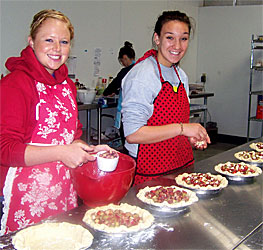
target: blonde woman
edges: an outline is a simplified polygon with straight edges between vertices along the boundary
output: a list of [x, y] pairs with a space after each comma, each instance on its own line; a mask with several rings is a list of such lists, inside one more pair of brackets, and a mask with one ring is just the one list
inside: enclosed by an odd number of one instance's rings
[[69, 210], [77, 206], [77, 196], [71, 181], [69, 169], [75, 168], [84, 163], [96, 159], [88, 153], [111, 149], [107, 146], [90, 146], [80, 139], [82, 126], [78, 119], [78, 112], [76, 100], [76, 90], [74, 84], [68, 77], [68, 71], [65, 63], [69, 55], [72, 40], [74, 36], [74, 29], [69, 19], [61, 12], [54, 10], [42, 10], [33, 17], [30, 34], [28, 38], [28, 45], [21, 53], [21, 57], [12, 57], [7, 60], [6, 67], [11, 73], [1, 80], [0, 88], [1, 94], [1, 120], [0, 124], [1, 132], [0, 137], [1, 157], [1, 192], [4, 198], [3, 216], [1, 222], [1, 235], [33, 224], [49, 216]]

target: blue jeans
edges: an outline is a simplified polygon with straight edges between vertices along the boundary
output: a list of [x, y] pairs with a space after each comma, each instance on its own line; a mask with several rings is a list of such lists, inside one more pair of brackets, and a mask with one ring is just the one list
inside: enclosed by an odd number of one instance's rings
[[1, 220], [3, 213], [3, 205], [4, 197], [2, 196], [0, 196], [0, 229], [1, 227]]

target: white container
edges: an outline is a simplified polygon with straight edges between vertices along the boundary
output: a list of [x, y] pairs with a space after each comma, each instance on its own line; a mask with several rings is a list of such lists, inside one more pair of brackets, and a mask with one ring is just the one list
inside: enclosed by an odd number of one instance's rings
[[118, 164], [119, 158], [119, 154], [117, 153], [116, 152], [117, 156], [118, 157], [110, 158], [111, 159], [102, 157], [100, 156], [107, 151], [101, 151], [96, 154], [97, 159], [97, 164], [99, 169], [105, 172], [111, 172], [115, 170]]
[[82, 90], [77, 90], [78, 100], [83, 103], [86, 104], [91, 104], [94, 100], [96, 96], [96, 90], [80, 89]]

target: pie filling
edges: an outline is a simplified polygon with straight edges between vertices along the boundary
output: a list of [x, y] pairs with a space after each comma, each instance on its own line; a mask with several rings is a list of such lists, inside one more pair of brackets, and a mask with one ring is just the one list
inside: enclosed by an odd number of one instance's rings
[[146, 210], [139, 208], [140, 207], [130, 205], [126, 203], [121, 203], [123, 204], [117, 205], [111, 204], [104, 206], [88, 210], [83, 217], [83, 221], [88, 224], [92, 228], [103, 232], [110, 233], [120, 233], [137, 232], [148, 228], [152, 225], [154, 221], [154, 217]]
[[260, 151], [263, 151], [263, 142], [258, 142], [257, 143], [253, 143], [249, 146], [252, 148]]
[[189, 201], [190, 198], [186, 191], [177, 190], [173, 188], [169, 187], [160, 187], [156, 189], [146, 192], [145, 195], [146, 198], [151, 199], [156, 203], [162, 203], [165, 201], [169, 203], [170, 204], [177, 203], [183, 201]]
[[109, 151], [99, 154], [100, 157], [107, 159], [113, 159], [118, 157], [118, 153], [114, 151]]
[[191, 185], [203, 187], [211, 186], [214, 187], [219, 187], [221, 183], [221, 181], [217, 179], [210, 175], [201, 173], [193, 173], [190, 175], [182, 178], [182, 179], [186, 184]]
[[257, 142], [259, 143], [255, 143], [257, 148], [262, 149], [263, 149], [263, 143], [261, 142]]
[[237, 153], [237, 156], [241, 159], [247, 161], [263, 161], [263, 152], [247, 151], [244, 151]]
[[94, 223], [99, 224], [103, 224], [109, 227], [118, 227], [122, 225], [123, 225], [129, 228], [130, 227], [138, 225], [139, 223], [142, 219], [137, 213], [125, 212], [119, 209], [114, 210], [110, 209], [106, 209], [108, 210], [100, 210], [91, 214], [91, 217]]
[[252, 169], [248, 166], [243, 164], [235, 163], [231, 163], [229, 164], [225, 164], [221, 166], [221, 170], [225, 172], [228, 172], [232, 174], [241, 173], [243, 175], [245, 175], [254, 174], [256, 171]]

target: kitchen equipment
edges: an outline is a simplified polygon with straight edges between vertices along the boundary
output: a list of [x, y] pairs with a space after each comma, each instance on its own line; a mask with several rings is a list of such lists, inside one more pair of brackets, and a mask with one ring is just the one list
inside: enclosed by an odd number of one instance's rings
[[68, 69], [68, 74], [69, 78], [74, 79], [75, 79], [76, 73], [77, 57], [75, 56], [69, 56], [67, 62], [66, 62]]
[[77, 90], [77, 97], [79, 101], [85, 104], [91, 104], [94, 100], [96, 96], [96, 90], [90, 89], [81, 89]]
[[94, 207], [106, 205], [112, 203], [116, 204], [125, 196], [132, 184], [135, 172], [136, 163], [134, 159], [127, 155], [119, 153], [119, 161], [116, 170], [112, 172], [105, 172], [100, 170], [97, 165], [97, 161], [91, 161], [81, 166], [71, 170], [71, 174], [74, 186], [76, 190], [78, 195], [83, 201], [86, 205], [90, 207]]
[[[118, 153], [113, 151], [114, 152], [111, 152], [101, 151], [97, 153], [96, 158], [97, 156], [97, 161], [98, 167], [99, 169], [105, 172], [111, 172], [115, 170], [117, 166], [119, 160], [119, 156]], [[102, 155], [105, 155], [106, 152], [109, 155], [115, 155], [115, 157], [111, 158], [106, 158]]]

